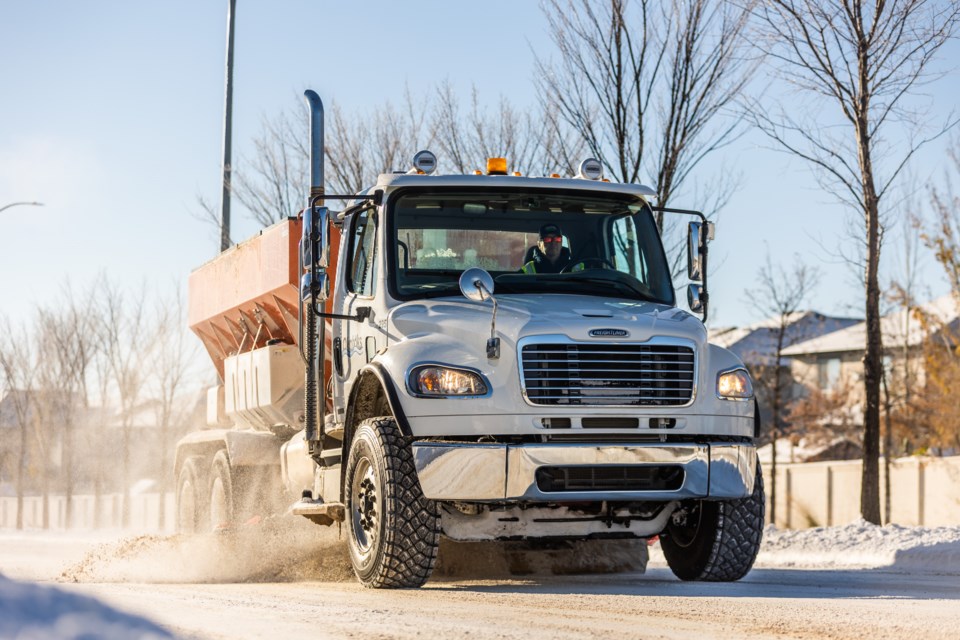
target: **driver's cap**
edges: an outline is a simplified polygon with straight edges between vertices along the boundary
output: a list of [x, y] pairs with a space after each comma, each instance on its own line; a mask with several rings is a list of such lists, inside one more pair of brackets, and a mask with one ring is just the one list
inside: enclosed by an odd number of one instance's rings
[[562, 232], [560, 228], [557, 224], [551, 223], [543, 225], [540, 229], [539, 234], [539, 238], [543, 238], [553, 236], [558, 236], [562, 237]]

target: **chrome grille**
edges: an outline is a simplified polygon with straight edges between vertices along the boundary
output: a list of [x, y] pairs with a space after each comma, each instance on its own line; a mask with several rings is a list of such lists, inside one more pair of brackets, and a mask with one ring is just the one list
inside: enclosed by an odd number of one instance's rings
[[631, 405], [670, 406], [686, 405], [692, 400], [695, 375], [694, 349], [686, 346], [658, 344], [622, 344], [542, 343], [524, 345], [521, 349], [521, 362], [525, 391], [530, 402], [539, 405], [578, 405], [627, 406]]

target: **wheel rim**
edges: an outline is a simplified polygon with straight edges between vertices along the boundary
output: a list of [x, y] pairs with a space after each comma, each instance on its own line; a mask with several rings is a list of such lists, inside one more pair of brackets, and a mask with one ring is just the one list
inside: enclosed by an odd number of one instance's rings
[[351, 482], [351, 510], [353, 537], [356, 546], [361, 555], [367, 555], [376, 545], [380, 515], [378, 511], [378, 496], [375, 473], [373, 467], [368, 458], [362, 458], [358, 463]]
[[702, 505], [698, 502], [695, 506], [683, 513], [675, 512], [671, 517], [670, 521], [669, 532], [674, 542], [677, 546], [686, 548], [692, 545], [695, 541], [702, 522], [703, 512]]
[[226, 500], [226, 492], [221, 478], [216, 478], [213, 482], [211, 489], [210, 512], [210, 522], [212, 530], [217, 530], [220, 526], [229, 524], [229, 518]]
[[194, 533], [196, 528], [196, 502], [193, 483], [186, 481], [181, 486], [178, 504], [178, 530], [185, 533]]

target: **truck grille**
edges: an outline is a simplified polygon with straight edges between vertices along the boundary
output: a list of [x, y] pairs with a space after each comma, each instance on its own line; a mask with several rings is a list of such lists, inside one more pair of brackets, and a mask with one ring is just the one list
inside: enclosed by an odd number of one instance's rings
[[538, 489], [543, 492], [612, 491], [671, 491], [679, 489], [683, 485], [684, 472], [681, 467], [673, 465], [639, 466], [620, 465], [543, 467], [536, 470], [535, 476]]
[[525, 391], [530, 402], [539, 405], [579, 405], [612, 406], [646, 405], [653, 406], [675, 406], [686, 405], [692, 400], [695, 374], [694, 350], [688, 346], [653, 344], [557, 344], [525, 344], [521, 350], [521, 364]]

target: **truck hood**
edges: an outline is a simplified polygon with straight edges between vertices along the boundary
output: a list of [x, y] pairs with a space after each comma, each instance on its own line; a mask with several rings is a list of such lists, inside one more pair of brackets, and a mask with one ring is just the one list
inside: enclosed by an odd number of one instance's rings
[[[683, 338], [694, 341], [698, 347], [706, 344], [706, 332], [700, 320], [683, 310], [661, 304], [585, 296], [547, 294], [497, 295], [496, 333], [503, 343], [503, 348], [513, 348], [520, 339], [533, 335], [561, 335], [577, 341], [591, 341], [644, 342], [655, 336]], [[482, 352], [490, 332], [493, 304], [489, 302], [477, 303], [458, 297], [452, 297], [410, 302], [394, 308], [390, 314], [391, 335], [400, 340], [441, 335], [458, 343], [470, 351]]]

